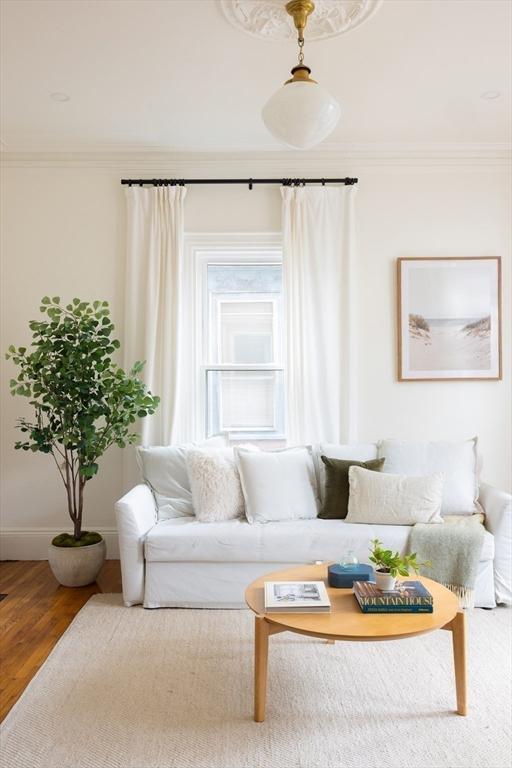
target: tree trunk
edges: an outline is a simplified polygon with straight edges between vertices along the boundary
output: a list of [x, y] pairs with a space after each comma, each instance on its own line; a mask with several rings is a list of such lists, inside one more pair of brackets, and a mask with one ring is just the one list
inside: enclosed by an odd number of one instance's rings
[[73, 500], [74, 492], [73, 494], [74, 481], [72, 472], [70, 471], [70, 467], [68, 457], [67, 449], [65, 449], [65, 468], [66, 476], [65, 485], [67, 493], [68, 505], [68, 512], [72, 521], [76, 525], [76, 514], [75, 506]]
[[[72, 491], [74, 514], [73, 523], [74, 521], [74, 537], [76, 540], [80, 540], [82, 535], [82, 496], [81, 489], [82, 479], [78, 471], [76, 475], [73, 472], [73, 486]], [[78, 504], [77, 503], [77, 484], [79, 489]]]
[[82, 518], [83, 504], [83, 494], [85, 483], [85, 479], [78, 473], [78, 488], [79, 492], [78, 499], [78, 509], [76, 514], [75, 531], [75, 538], [79, 540], [81, 537]]

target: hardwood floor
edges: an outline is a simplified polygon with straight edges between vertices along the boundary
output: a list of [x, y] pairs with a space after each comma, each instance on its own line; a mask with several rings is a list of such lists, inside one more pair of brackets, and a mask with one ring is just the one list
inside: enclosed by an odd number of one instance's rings
[[8, 595], [0, 602], [0, 721], [4, 718], [47, 657], [54, 646], [78, 612], [91, 596], [99, 592], [121, 592], [121, 580], [119, 560], [107, 560], [95, 584], [79, 588], [68, 588], [60, 586], [53, 576], [46, 561], [10, 561], [0, 563], [0, 593]]

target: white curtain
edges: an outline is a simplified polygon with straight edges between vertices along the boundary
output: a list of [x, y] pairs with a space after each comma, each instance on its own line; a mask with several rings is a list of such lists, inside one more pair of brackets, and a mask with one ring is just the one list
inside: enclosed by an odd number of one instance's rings
[[181, 352], [181, 312], [183, 297], [182, 279], [183, 271], [184, 203], [186, 187], [139, 187], [135, 186], [126, 188], [128, 212], [124, 355], [126, 368], [138, 360], [146, 361], [142, 377], [152, 393], [159, 395], [162, 401], [154, 415], [141, 420], [141, 440], [143, 444], [163, 445], [180, 440], [180, 382], [178, 376]]
[[288, 442], [294, 444], [354, 441], [357, 437], [357, 399], [355, 318], [356, 306], [354, 222], [355, 186], [336, 187], [283, 187], [283, 268], [286, 323], [286, 430]]

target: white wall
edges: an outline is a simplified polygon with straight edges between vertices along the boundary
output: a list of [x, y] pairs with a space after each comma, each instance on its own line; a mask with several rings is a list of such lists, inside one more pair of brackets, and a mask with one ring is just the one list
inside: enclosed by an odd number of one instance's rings
[[[109, 300], [121, 341], [123, 312], [124, 196], [118, 180], [123, 176], [233, 176], [358, 175], [360, 403], [359, 408], [360, 439], [367, 440], [385, 437], [424, 439], [460, 439], [479, 434], [485, 480], [511, 490], [510, 330], [511, 326], [510, 173], [501, 161], [492, 157], [425, 159], [343, 159], [318, 153], [304, 156], [287, 155], [147, 160], [20, 158], [4, 163], [2, 195], [2, 315], [0, 350], [29, 341], [28, 320], [38, 316], [39, 299], [45, 294]], [[456, 256], [500, 255], [503, 260], [503, 327], [504, 379], [500, 382], [396, 382], [396, 258], [402, 256]], [[3, 558], [43, 557], [50, 534], [67, 528], [64, 491], [50, 457], [13, 451], [15, 417], [27, 412], [24, 399], [10, 397], [7, 383], [13, 372], [12, 364], [2, 361], [1, 410], [1, 525], [4, 531]], [[190, 187], [186, 203], [186, 230], [198, 232], [277, 231], [280, 227], [280, 195], [278, 187], [255, 187], [251, 193], [245, 187]], [[99, 475], [86, 488], [86, 527], [104, 532], [115, 554], [113, 504], [123, 491], [121, 450], [113, 447], [101, 463]]]

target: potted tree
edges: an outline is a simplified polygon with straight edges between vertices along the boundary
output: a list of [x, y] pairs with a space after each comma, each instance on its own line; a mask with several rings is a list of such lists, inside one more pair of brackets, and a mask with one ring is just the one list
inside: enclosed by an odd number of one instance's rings
[[431, 567], [432, 563], [428, 561], [421, 563], [417, 561], [417, 553], [412, 553], [401, 558], [398, 552], [393, 553], [391, 550], [383, 548], [382, 542], [377, 539], [371, 541], [372, 547], [370, 550], [370, 560], [376, 567], [375, 571], [376, 577], [376, 584], [379, 589], [383, 591], [390, 591], [394, 589], [398, 575], [408, 576], [411, 569], [417, 574], [421, 567]]
[[58, 296], [51, 298], [44, 296], [39, 310], [46, 318], [29, 323], [33, 340], [30, 348], [10, 346], [6, 356], [18, 366], [18, 376], [10, 381], [11, 394], [29, 398], [35, 413], [31, 419], [19, 418], [16, 425], [26, 437], [15, 444], [16, 449], [51, 454], [66, 490], [68, 512], [73, 528], [73, 532], [60, 534], [53, 539], [49, 548], [49, 563], [56, 578], [65, 586], [81, 586], [95, 581], [105, 558], [106, 544], [99, 533], [82, 530], [85, 485], [98, 473], [98, 460], [112, 444], [122, 448], [138, 439], [132, 427], [136, 419], [154, 413], [160, 400], [148, 391], [138, 376], [145, 364], [137, 361], [128, 374], [111, 359], [121, 343], [112, 337], [113, 327], [107, 301], [86, 302], [77, 298], [63, 307]]

